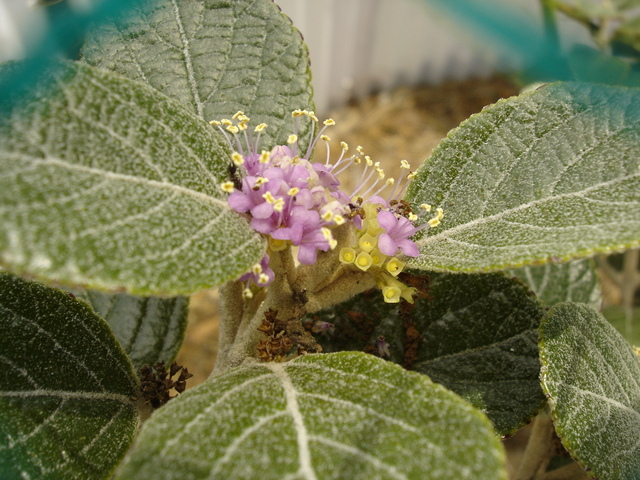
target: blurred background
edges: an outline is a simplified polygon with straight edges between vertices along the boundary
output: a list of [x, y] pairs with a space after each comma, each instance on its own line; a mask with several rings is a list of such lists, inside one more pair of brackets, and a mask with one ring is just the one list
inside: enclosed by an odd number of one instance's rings
[[[625, 84], [637, 71], [640, 46], [640, 0], [312, 0], [275, 0], [301, 32], [309, 47], [318, 117], [334, 117], [336, 125], [330, 133], [336, 152], [340, 141], [364, 146], [365, 152], [391, 170], [404, 158], [417, 168], [449, 130], [490, 103], [515, 94], [531, 82], [570, 77]], [[113, 0], [0, 0], [0, 61], [19, 59], [36, 52], [46, 57], [56, 41], [63, 56], [76, 58], [89, 22], [100, 18], [97, 9]], [[598, 259], [604, 302], [604, 314], [633, 344], [640, 345], [639, 309], [640, 262], [638, 249]], [[211, 371], [216, 354], [217, 334], [217, 292], [212, 290], [195, 295], [191, 301], [189, 327], [178, 361], [195, 374], [190, 387], [204, 380]], [[65, 23], [64, 38], [51, 36], [53, 26], [70, 18], [78, 21]], [[614, 78], [602, 77], [606, 72], [623, 72]]]

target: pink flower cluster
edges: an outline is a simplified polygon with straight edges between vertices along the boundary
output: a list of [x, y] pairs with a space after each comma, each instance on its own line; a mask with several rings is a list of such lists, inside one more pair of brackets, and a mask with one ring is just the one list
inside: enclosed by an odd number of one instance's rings
[[[394, 178], [384, 181], [384, 171], [358, 148], [356, 155], [346, 156], [348, 146], [342, 142], [342, 154], [334, 164], [329, 163], [329, 152], [325, 163], [312, 163], [309, 156], [319, 140], [330, 140], [322, 132], [334, 123], [332, 119], [326, 120], [322, 129], [314, 135], [315, 125], [318, 121], [313, 112], [298, 110], [293, 112], [296, 132], [289, 136], [288, 144], [277, 146], [269, 151], [258, 149], [260, 135], [267, 125], [261, 124], [251, 131], [248, 127], [249, 118], [240, 111], [232, 119], [210, 122], [219, 127], [234, 150], [230, 167], [231, 179], [220, 186], [229, 193], [228, 202], [232, 209], [247, 216], [253, 229], [266, 236], [269, 241], [269, 251], [278, 251], [290, 245], [298, 248], [297, 259], [300, 264], [311, 265], [316, 262], [318, 251], [328, 252], [338, 245], [330, 229], [352, 220], [358, 235], [358, 242], [371, 238], [370, 247], [347, 246], [342, 248], [354, 253], [351, 262], [343, 260], [350, 255], [339, 255], [343, 264], [353, 263], [361, 250], [369, 258], [377, 251], [382, 259], [371, 271], [383, 266], [396, 277], [404, 264], [393, 256], [400, 253], [414, 257], [419, 254], [417, 245], [410, 239], [420, 228], [437, 225], [442, 216], [433, 219], [419, 228], [412, 223], [419, 217], [412, 213], [407, 203], [396, 200], [404, 193], [408, 179], [412, 178], [408, 165], [404, 160], [402, 176], [386, 200], [378, 194], [387, 187], [395, 184]], [[251, 296], [251, 284], [261, 287], [269, 285], [275, 276], [269, 266], [269, 256], [265, 255], [262, 261], [240, 278], [248, 284], [244, 295]], [[340, 190], [337, 175], [354, 164], [364, 164], [359, 184], [350, 195]], [[297, 132], [299, 119], [306, 116], [312, 120], [312, 132], [308, 148], [301, 155]], [[411, 300], [412, 291], [393, 278], [394, 293], [385, 296], [385, 301], [398, 301], [400, 297]], [[379, 273], [379, 283], [383, 289], [391, 280], [383, 280], [390, 275]], [[363, 265], [356, 262], [355, 266], [365, 271], [373, 264]]]

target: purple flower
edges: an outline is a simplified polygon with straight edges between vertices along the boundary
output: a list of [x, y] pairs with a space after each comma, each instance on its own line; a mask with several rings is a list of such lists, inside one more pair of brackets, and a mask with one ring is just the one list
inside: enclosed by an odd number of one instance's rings
[[378, 242], [378, 248], [384, 255], [391, 256], [395, 255], [398, 248], [407, 256], [415, 257], [419, 255], [419, 251], [417, 245], [412, 241], [408, 239], [414, 235], [417, 230], [415, 226], [406, 218], [402, 216], [398, 217], [394, 214], [385, 210], [381, 210], [378, 214], [377, 219], [380, 225], [386, 232], [381, 235]]

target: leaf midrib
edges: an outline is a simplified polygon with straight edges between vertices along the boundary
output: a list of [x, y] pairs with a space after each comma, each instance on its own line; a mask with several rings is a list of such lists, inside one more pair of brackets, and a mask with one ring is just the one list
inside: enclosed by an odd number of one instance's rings
[[438, 234], [419, 239], [416, 243], [420, 246], [425, 246], [448, 238], [452, 235], [480, 225], [500, 220], [507, 215], [521, 211], [544, 203], [563, 199], [584, 197], [586, 193], [633, 178], [640, 177], [640, 172], [597, 184], [582, 190], [538, 199], [498, 213], [489, 216], [476, 219], [469, 222], [457, 225]]

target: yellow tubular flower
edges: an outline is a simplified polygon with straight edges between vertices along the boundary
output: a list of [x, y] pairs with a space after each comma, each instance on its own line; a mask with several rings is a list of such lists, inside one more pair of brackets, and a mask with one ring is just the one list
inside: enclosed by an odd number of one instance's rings
[[400, 272], [402, 272], [402, 271], [404, 267], [406, 265], [395, 257], [392, 257], [385, 265], [387, 272], [388, 272], [395, 277], [397, 277]]
[[373, 260], [373, 266], [377, 267], [381, 267], [385, 261], [387, 257], [383, 254], [376, 248], [370, 252], [369, 253]]
[[287, 240], [275, 239], [269, 236], [268, 240], [269, 244], [269, 248], [273, 251], [281, 251], [287, 248]]
[[357, 267], [363, 271], [365, 271], [369, 269], [372, 265], [373, 264], [373, 260], [370, 255], [366, 252], [361, 252], [356, 258], [354, 262], [354, 263]]
[[367, 233], [358, 239], [358, 247], [365, 252], [370, 252], [377, 247], [377, 240], [378, 239]]
[[340, 251], [339, 255], [339, 259], [341, 263], [347, 264], [351, 264], [355, 262], [356, 256], [356, 251], [352, 248], [347, 247], [343, 247]]
[[382, 288], [383, 298], [386, 303], [398, 303], [401, 297], [401, 293], [402, 293], [401, 289], [395, 286], [387, 286]]

